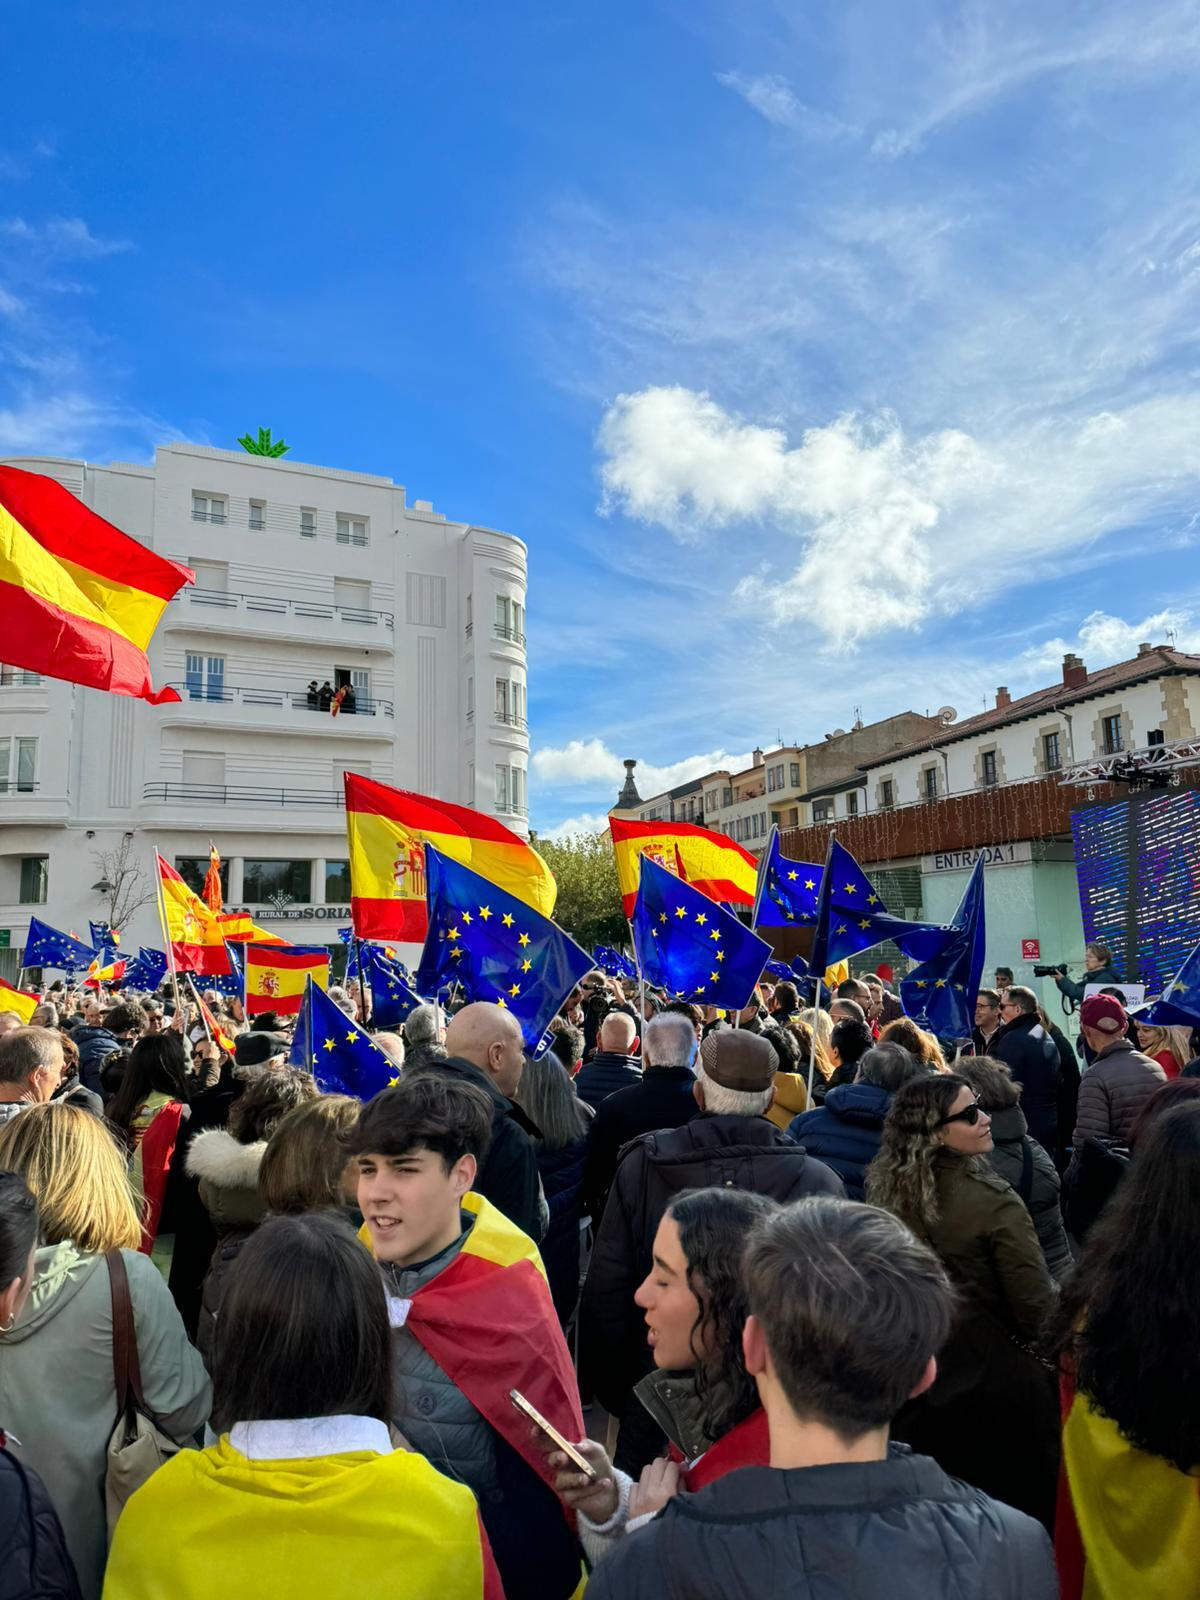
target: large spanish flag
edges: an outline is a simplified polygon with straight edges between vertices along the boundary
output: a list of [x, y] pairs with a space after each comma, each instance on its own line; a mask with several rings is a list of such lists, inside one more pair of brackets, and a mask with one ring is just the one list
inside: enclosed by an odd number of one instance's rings
[[502, 824], [475, 810], [396, 789], [347, 771], [344, 775], [352, 893], [351, 901], [354, 930], [359, 938], [423, 942], [427, 931], [425, 860], [423, 847], [426, 842], [548, 917], [552, 916], [557, 886], [549, 867], [531, 846]]
[[12, 665], [101, 690], [143, 698], [153, 704], [180, 700], [174, 689], [154, 690], [145, 651], [169, 600], [195, 576], [189, 568], [155, 554], [81, 504], [77, 498], [53, 478], [0, 465], [0, 621], [4, 660]]
[[34, 1012], [40, 1003], [39, 996], [19, 990], [0, 978], [0, 1012], [8, 1011], [17, 1014], [24, 1025], [28, 1025]]
[[715, 902], [753, 906], [757, 884], [757, 861], [749, 851], [724, 835], [693, 824], [677, 822], [633, 822], [610, 816], [609, 820], [625, 917], [631, 917], [638, 892], [640, 855], [645, 854]]
[[174, 970], [212, 976], [228, 976], [231, 970], [221, 919], [212, 913], [202, 900], [190, 890], [176, 869], [158, 855], [156, 859], [165, 918], [164, 937], [170, 945]]
[[273, 1012], [279, 1015], [297, 1015], [301, 1009], [308, 976], [323, 990], [329, 986], [329, 952], [324, 946], [261, 945], [252, 943], [244, 946], [245, 1011], [249, 1015]]

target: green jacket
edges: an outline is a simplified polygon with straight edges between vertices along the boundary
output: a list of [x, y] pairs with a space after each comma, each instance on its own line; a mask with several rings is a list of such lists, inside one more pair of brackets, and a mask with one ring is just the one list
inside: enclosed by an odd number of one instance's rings
[[[9, 1447], [41, 1476], [62, 1523], [85, 1600], [100, 1596], [107, 1543], [104, 1488], [106, 1448], [116, 1419], [110, 1282], [103, 1256], [83, 1253], [68, 1241], [36, 1250], [34, 1285], [14, 1329], [0, 1337], [0, 1425], [22, 1442]], [[123, 1250], [136, 1329], [144, 1399], [165, 1432], [181, 1442], [188, 1441], [209, 1417], [212, 1390], [200, 1356], [189, 1342], [167, 1286], [149, 1258], [139, 1252]]]

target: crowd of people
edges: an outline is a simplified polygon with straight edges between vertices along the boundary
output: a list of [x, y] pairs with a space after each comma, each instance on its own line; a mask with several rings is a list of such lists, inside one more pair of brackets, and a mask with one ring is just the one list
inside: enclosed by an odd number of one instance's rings
[[[868, 972], [807, 1007], [795, 983], [763, 981], [741, 1013], [705, 1010], [594, 971], [566, 1000], [536, 1061], [510, 1012], [493, 1005], [419, 1006], [397, 1034], [376, 1035], [397, 1068], [393, 1084], [364, 1105], [291, 1066], [287, 1021], [245, 1017], [237, 999], [47, 990], [31, 1022], [0, 1016], [0, 1600], [347, 1594], [386, 1585], [415, 1600], [625, 1600], [783, 1595], [1178, 1600], [1200, 1593], [1200, 1392], [1195, 1326], [1200, 1299], [1200, 1060], [1187, 1030], [1139, 1027], [1115, 992], [1081, 995], [1074, 1040], [1005, 972], [979, 992], [972, 1043], [941, 1041], [906, 1017], [891, 984]], [[336, 1005], [370, 1024], [353, 983], [330, 989]]]

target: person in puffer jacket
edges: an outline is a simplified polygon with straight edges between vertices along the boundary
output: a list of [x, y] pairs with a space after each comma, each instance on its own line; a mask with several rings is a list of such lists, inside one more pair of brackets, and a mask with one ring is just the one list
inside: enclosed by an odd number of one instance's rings
[[956, 1071], [974, 1088], [980, 1107], [990, 1116], [993, 1147], [986, 1157], [993, 1170], [1010, 1184], [1029, 1211], [1048, 1270], [1061, 1286], [1075, 1266], [1064, 1228], [1060, 1197], [1060, 1180], [1053, 1160], [1039, 1142], [1031, 1138], [1020, 1105], [1021, 1085], [1015, 1082], [1004, 1063], [986, 1058], [961, 1058], [956, 1064]]
[[1139, 1052], [1126, 1036], [1128, 1017], [1122, 1004], [1110, 995], [1096, 994], [1084, 1001], [1080, 1014], [1083, 1038], [1096, 1057], [1081, 1079], [1073, 1144], [1077, 1150], [1087, 1137], [1126, 1142], [1143, 1103], [1168, 1080], [1160, 1064]]
[[928, 1069], [901, 1046], [885, 1041], [866, 1052], [859, 1060], [855, 1082], [830, 1088], [822, 1106], [797, 1117], [788, 1126], [790, 1136], [839, 1175], [849, 1199], [862, 1200], [865, 1169], [879, 1151], [883, 1125], [894, 1092], [904, 1083]]

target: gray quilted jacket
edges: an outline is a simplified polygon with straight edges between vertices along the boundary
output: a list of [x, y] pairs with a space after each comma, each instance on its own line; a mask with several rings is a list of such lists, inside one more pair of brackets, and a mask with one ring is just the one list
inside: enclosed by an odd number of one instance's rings
[[1104, 1047], [1082, 1078], [1079, 1093], [1076, 1124], [1073, 1143], [1077, 1149], [1086, 1137], [1127, 1142], [1130, 1129], [1142, 1105], [1167, 1079], [1159, 1064], [1137, 1050], [1127, 1037], [1120, 1037]]
[[1060, 1205], [1060, 1180], [1052, 1160], [1043, 1147], [1029, 1136], [1025, 1117], [1019, 1105], [990, 1113], [994, 1147], [987, 1158], [992, 1169], [1009, 1183], [1024, 1203], [1031, 1216], [1048, 1270], [1060, 1284], [1073, 1270], [1073, 1261], [1065, 1233]]

